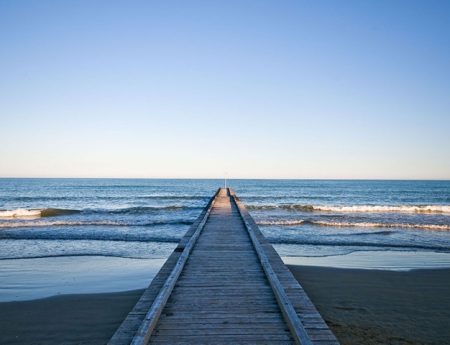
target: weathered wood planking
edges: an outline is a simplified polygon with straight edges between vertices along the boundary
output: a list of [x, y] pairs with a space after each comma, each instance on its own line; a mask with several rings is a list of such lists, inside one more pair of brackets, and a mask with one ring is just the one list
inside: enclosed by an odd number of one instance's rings
[[182, 240], [110, 341], [110, 345], [159, 343], [164, 344], [293, 344], [339, 344], [301, 287], [284, 264], [273, 248], [266, 240], [244, 206], [230, 189], [221, 188], [216, 194]]
[[220, 189], [219, 189], [213, 197], [212, 197], [205, 208], [180, 241], [175, 249], [162, 267], [131, 311], [116, 331], [108, 343], [111, 345], [120, 345], [131, 344], [132, 341], [153, 303], [167, 279], [173, 270], [186, 245], [199, 226], [204, 217], [211, 207], [214, 200]]

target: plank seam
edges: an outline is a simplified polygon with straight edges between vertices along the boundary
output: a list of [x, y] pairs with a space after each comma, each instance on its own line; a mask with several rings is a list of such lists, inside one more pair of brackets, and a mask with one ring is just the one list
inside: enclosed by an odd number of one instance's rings
[[152, 333], [158, 321], [162, 311], [167, 302], [178, 279], [196, 242], [202, 231], [207, 221], [220, 190], [220, 188], [216, 193], [203, 218], [187, 243], [184, 248], [169, 276], [158, 294], [135, 335], [132, 340], [131, 345], [145, 345], [148, 343]]
[[296, 343], [300, 345], [313, 345], [311, 340], [296, 312], [276, 274], [261, 244], [257, 238], [252, 228], [246, 219], [241, 209], [243, 207], [237, 199], [236, 200], [235, 194], [230, 191], [229, 194], [235, 204], [241, 218], [253, 244], [261, 264], [268, 280], [271, 286], [279, 306]]

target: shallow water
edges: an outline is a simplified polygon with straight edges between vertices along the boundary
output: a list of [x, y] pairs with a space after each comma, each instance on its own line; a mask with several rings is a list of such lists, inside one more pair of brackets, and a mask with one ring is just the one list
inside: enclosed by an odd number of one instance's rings
[[441, 269], [450, 267], [450, 254], [425, 251], [407, 252], [409, 251], [357, 251], [348, 254], [342, 255], [319, 256], [313, 257], [283, 257], [284, 263], [289, 265], [310, 266], [315, 266], [339, 268], [354, 269], [387, 270], [400, 271], [408, 271], [416, 269]]
[[3, 260], [0, 267], [0, 302], [36, 299], [65, 294], [117, 292], [146, 288], [166, 260], [160, 259], [134, 259], [103, 257], [87, 257], [57, 257], [47, 258]]

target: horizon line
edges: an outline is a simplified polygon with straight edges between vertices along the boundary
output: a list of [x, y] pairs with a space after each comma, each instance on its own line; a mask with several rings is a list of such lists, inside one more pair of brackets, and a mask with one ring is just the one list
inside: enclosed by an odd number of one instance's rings
[[227, 181], [238, 180], [307, 180], [314, 181], [312, 180], [323, 181], [354, 181], [352, 180], [361, 181], [450, 181], [450, 178], [401, 178], [269, 178], [271, 177], [263, 178], [243, 178], [235, 177], [237, 178], [211, 177], [35, 177], [37, 176], [23, 177], [0, 176], [0, 179], [90, 179], [119, 180], [219, 180], [223, 181], [225, 178]]

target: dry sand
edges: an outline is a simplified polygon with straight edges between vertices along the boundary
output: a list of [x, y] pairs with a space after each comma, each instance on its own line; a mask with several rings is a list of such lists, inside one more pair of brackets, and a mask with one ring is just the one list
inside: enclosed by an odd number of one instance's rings
[[[343, 345], [350, 344], [450, 344], [450, 269], [420, 270], [405, 272], [341, 269], [295, 266], [290, 267], [335, 333]], [[0, 344], [104, 344], [110, 337], [140, 296], [142, 290], [119, 293], [72, 295], [60, 296], [31, 301], [0, 303]]]

